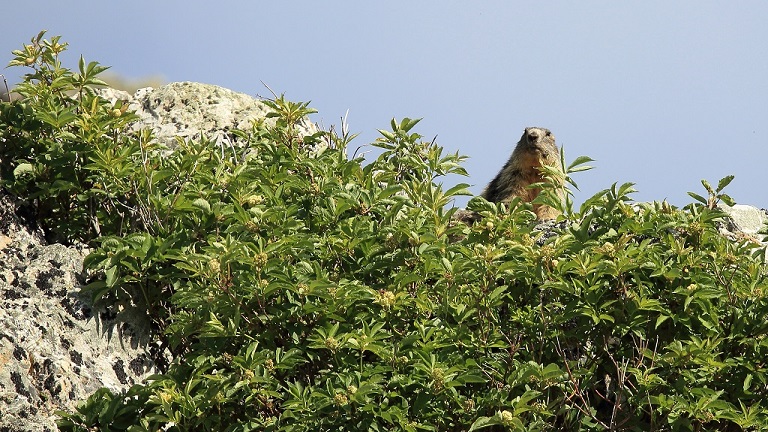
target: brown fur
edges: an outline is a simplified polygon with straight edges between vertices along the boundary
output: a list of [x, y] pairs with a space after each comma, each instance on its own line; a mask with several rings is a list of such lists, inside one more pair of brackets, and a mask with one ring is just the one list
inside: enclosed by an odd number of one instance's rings
[[[526, 202], [530, 202], [536, 198], [540, 192], [540, 188], [528, 188], [531, 184], [544, 181], [540, 168], [543, 164], [561, 169], [559, 151], [553, 134], [547, 129], [535, 127], [530, 127], [525, 129], [511, 156], [502, 169], [483, 191], [482, 196], [489, 201], [496, 202], [508, 202], [517, 197]], [[535, 204], [533, 209], [539, 220], [556, 218], [560, 212], [548, 206]]]

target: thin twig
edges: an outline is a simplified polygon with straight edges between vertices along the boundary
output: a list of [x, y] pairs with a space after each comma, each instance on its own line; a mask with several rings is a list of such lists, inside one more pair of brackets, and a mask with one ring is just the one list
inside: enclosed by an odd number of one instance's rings
[[[616, 418], [619, 412], [623, 411], [621, 405], [626, 392], [625, 387], [627, 383], [627, 376], [626, 378], [629, 360], [625, 359], [620, 364], [615, 358], [608, 348], [609, 344], [607, 340], [604, 337], [604, 348], [616, 371], [616, 377], [615, 390], [612, 391], [606, 382], [606, 397], [603, 398], [608, 402], [613, 404], [610, 422], [610, 430], [614, 430], [617, 423]], [[629, 421], [629, 417], [625, 417], [623, 421], [618, 425], [621, 426]], [[609, 400], [612, 392], [613, 394], [614, 401]]]
[[6, 78], [3, 74], [0, 74], [0, 77], [2, 77], [4, 85], [5, 85], [7, 98], [8, 98], [8, 102], [11, 102], [12, 98], [11, 99], [11, 95]]
[[264, 87], [266, 87], [272, 94], [275, 100], [278, 98], [277, 94], [263, 81], [260, 80], [260, 81]]
[[[568, 363], [567, 357], [561, 345], [559, 337], [556, 337], [556, 350], [562, 359], [571, 384], [573, 387], [573, 391], [571, 395], [566, 395], [567, 400], [574, 402], [574, 407], [582, 413], [582, 414], [587, 416], [604, 428], [609, 430], [609, 426], [595, 416], [590, 409], [590, 403], [584, 396], [579, 384], [578, 380], [574, 375]], [[573, 401], [572, 397], [577, 396], [583, 406], [580, 405], [578, 401]]]

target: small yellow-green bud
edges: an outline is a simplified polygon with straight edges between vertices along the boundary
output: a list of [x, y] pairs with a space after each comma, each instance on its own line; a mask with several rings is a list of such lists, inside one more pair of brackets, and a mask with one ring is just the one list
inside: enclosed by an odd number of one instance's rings
[[511, 426], [514, 419], [514, 415], [510, 412], [506, 410], [500, 411], [500, 415], [502, 423], [506, 426]]
[[396, 301], [396, 297], [394, 293], [390, 291], [386, 290], [380, 290], [377, 295], [375, 301], [379, 304], [386, 309], [390, 309], [394, 305]]
[[208, 261], [208, 266], [211, 271], [217, 274], [220, 270], [220, 261], [214, 258]]
[[264, 363], [264, 367], [269, 371], [273, 371], [275, 368], [274, 361], [271, 359], [266, 359]]
[[341, 393], [337, 393], [334, 397], [334, 403], [338, 406], [343, 406], [347, 404], [348, 402], [348, 398], [345, 394]]
[[266, 253], [262, 252], [257, 254], [256, 254], [253, 259], [254, 263], [257, 267], [262, 267], [266, 264], [268, 260], [268, 256]]
[[333, 337], [327, 337], [325, 340], [325, 347], [335, 352], [339, 347], [339, 342]]

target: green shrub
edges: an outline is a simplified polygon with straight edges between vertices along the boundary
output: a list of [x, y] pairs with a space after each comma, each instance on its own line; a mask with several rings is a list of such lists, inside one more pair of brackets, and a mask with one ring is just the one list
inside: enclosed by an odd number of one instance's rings
[[[31, 64], [35, 70], [19, 88], [22, 101], [1, 105], [3, 187], [32, 209], [52, 239], [88, 242], [95, 247], [85, 264], [97, 278], [88, 288], [96, 299], [145, 307], [176, 356], [167, 371], [121, 393], [99, 390], [72, 413], [61, 413], [60, 430], [283, 431], [435, 430], [623, 430], [646, 431], [762, 430], [768, 424], [766, 359], [768, 355], [765, 250], [749, 240], [731, 241], [719, 233], [717, 203], [729, 178], [681, 210], [662, 203], [632, 204], [630, 183], [602, 191], [574, 210], [569, 199], [563, 207], [566, 217], [549, 231], [537, 229], [529, 204], [514, 202], [509, 208], [474, 197], [468, 205], [483, 218], [471, 227], [454, 222], [449, 204], [468, 190], [464, 184], [446, 190], [438, 181], [445, 174], [464, 174], [459, 154], [444, 155], [440, 147], [413, 132], [418, 120], [394, 121], [375, 144], [383, 153], [374, 161], [346, 157], [349, 134], [330, 131], [301, 137], [295, 124], [313, 110], [280, 97], [268, 102], [274, 122], [258, 122], [249, 130], [237, 132], [243, 146], [225, 149], [208, 140], [180, 141], [176, 150], [160, 149], [148, 133], [130, 135], [121, 129], [131, 114], [109, 115], [116, 109], [89, 90], [101, 66], [80, 64], [81, 73], [74, 75], [56, 63], [57, 38], [41, 42], [42, 34], [11, 63]], [[588, 159], [579, 158], [568, 170], [576, 173]]]

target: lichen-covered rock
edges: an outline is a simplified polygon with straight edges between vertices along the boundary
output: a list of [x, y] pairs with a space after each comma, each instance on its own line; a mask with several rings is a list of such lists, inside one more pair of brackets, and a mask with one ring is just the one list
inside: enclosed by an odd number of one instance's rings
[[[729, 206], [723, 203], [719, 203], [718, 206], [728, 217], [721, 226], [720, 230], [722, 234], [735, 241], [745, 240], [750, 243], [755, 245], [756, 248], [768, 245], [768, 238], [763, 231], [768, 227], [768, 211], [747, 205], [739, 205]], [[768, 253], [765, 253], [764, 259], [768, 264]]]
[[54, 411], [62, 409], [70, 409], [102, 386], [119, 391], [155, 372], [153, 345], [146, 345], [146, 327], [141, 318], [131, 322], [117, 322], [109, 309], [94, 308], [89, 301], [78, 296], [82, 283], [82, 262], [86, 252], [78, 248], [45, 244], [42, 233], [25, 225], [15, 214], [12, 201], [0, 192], [0, 431], [56, 431]]
[[734, 224], [734, 228], [746, 234], [755, 234], [765, 228], [768, 221], [768, 211], [759, 209], [751, 206], [737, 204], [733, 206], [729, 206], [720, 202], [719, 206], [730, 218]]
[[[156, 89], [150, 87], [137, 90], [134, 95], [111, 89], [101, 89], [101, 95], [110, 101], [123, 100], [129, 102], [129, 109], [138, 115], [139, 120], [130, 126], [132, 130], [151, 129], [159, 142], [171, 148], [176, 147], [176, 137], [191, 139], [202, 136], [226, 144], [237, 141], [231, 131], [235, 129], [249, 130], [255, 120], [273, 121], [265, 117], [271, 110], [267, 105], [253, 97], [214, 85], [191, 82], [178, 82], [165, 85]], [[300, 135], [309, 135], [317, 132], [316, 126], [304, 118], [298, 126]]]

